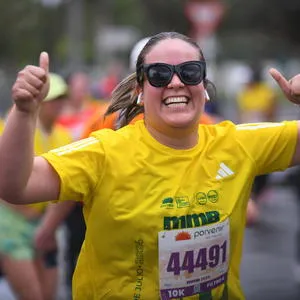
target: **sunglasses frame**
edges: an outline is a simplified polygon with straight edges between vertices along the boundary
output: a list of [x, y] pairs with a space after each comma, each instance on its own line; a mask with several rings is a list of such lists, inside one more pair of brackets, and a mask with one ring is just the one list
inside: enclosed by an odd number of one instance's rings
[[[202, 82], [206, 77], [206, 65], [205, 61], [200, 60], [198, 61], [188, 61], [180, 64], [174, 65], [163, 63], [159, 63], [145, 64], [144, 63], [140, 69], [140, 76], [138, 76], [138, 81], [140, 85], [142, 83], [144, 78], [144, 74], [146, 74], [146, 76], [150, 84], [155, 87], [164, 87], [168, 85], [171, 82], [175, 72], [180, 79], [183, 84], [188, 85], [196, 85]], [[154, 67], [156, 66], [162, 66], [167, 68], [170, 72], [170, 79], [163, 84], [156, 84], [150, 81], [148, 76], [150, 68]], [[192, 64], [197, 65], [201, 67], [201, 76], [197, 82], [191, 83], [187, 82], [182, 76], [180, 72], [181, 72], [183, 67], [187, 65], [191, 65]]]

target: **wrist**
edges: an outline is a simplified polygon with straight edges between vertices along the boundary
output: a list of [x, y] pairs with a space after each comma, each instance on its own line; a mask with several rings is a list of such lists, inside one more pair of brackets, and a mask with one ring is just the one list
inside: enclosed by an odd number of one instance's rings
[[39, 107], [38, 107], [34, 109], [30, 109], [14, 104], [12, 110], [10, 111], [14, 111], [17, 115], [18, 113], [18, 117], [25, 118], [23, 117], [28, 118], [37, 119], [39, 112]]

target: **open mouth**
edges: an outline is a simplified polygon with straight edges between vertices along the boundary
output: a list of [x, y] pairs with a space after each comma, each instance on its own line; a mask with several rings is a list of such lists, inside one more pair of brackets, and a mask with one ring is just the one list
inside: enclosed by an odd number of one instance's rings
[[189, 98], [184, 96], [179, 96], [181, 97], [170, 97], [166, 98], [163, 102], [166, 106], [171, 107], [182, 107], [187, 105], [189, 101]]

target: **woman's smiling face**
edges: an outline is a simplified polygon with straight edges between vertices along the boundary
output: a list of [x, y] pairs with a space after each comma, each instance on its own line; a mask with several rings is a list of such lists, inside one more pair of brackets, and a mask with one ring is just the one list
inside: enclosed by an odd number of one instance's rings
[[[196, 85], [185, 85], [175, 72], [170, 83], [164, 87], [155, 87], [151, 85], [145, 75], [143, 86], [143, 98], [145, 114], [145, 120], [148, 125], [161, 132], [168, 131], [173, 128], [192, 129], [198, 125], [200, 116], [204, 109], [205, 99], [203, 81]], [[150, 51], [146, 54], [144, 64], [160, 63], [164, 63], [172, 65], [177, 65], [189, 61], [197, 61], [201, 60], [199, 50], [194, 46], [180, 39], [165, 39], [153, 46]]]

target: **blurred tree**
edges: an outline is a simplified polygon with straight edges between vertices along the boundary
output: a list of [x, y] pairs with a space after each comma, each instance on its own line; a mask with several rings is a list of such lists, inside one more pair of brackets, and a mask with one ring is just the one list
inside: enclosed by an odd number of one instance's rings
[[[286, 55], [298, 55], [300, 46], [300, 35], [298, 35], [300, 6], [300, 0], [291, 0], [283, 2], [279, 0], [266, 1], [256, 0], [224, 0], [227, 8], [225, 18], [218, 33], [223, 47], [222, 52], [224, 57], [246, 58], [272, 56], [280, 57]], [[39, 52], [43, 49], [47, 49], [57, 65], [63, 65], [68, 59], [67, 12], [68, 4], [72, 0], [61, 0], [59, 6], [47, 7], [43, 6], [41, 0], [11, 0], [9, 2], [0, 0], [0, 67], [15, 67], [35, 60]], [[82, 36], [83, 50], [83, 61], [93, 63], [94, 51], [93, 43], [95, 34], [100, 27], [106, 24], [134, 26], [140, 30], [141, 36], [150, 35], [160, 31], [175, 30], [185, 33], [189, 33], [189, 24], [184, 13], [185, 0], [170, 0], [166, 1], [154, 0], [82, 0], [85, 4], [83, 15], [84, 24]]]
[[295, 55], [298, 56], [300, 44], [300, 37], [298, 31], [300, 23], [299, 15], [300, 11], [300, 0], [291, 0], [287, 1], [277, 0], [268, 1], [254, 0], [249, 1], [245, 0], [226, 0], [227, 6], [227, 14], [219, 33], [225, 50], [223, 54], [225, 57], [246, 58], [251, 59], [259, 57], [262, 58], [268, 57], [279, 58], [284, 58], [287, 54], [291, 56]]
[[33, 0], [24, 0], [20, 1], [16, 0], [11, 0], [8, 5], [7, 1], [0, 1], [0, 62], [1, 66], [17, 66], [24, 63], [28, 63], [28, 60], [33, 61], [32, 58], [36, 59], [39, 52], [44, 49], [49, 49], [48, 52], [54, 52], [56, 43], [60, 39], [63, 19], [62, 18], [62, 11], [57, 8], [48, 9]]
[[185, 8], [185, 1], [179, 0], [170, 0], [166, 1], [152, 0], [143, 0], [142, 3], [143, 9], [147, 12], [146, 16], [148, 21], [148, 29], [147, 27], [148, 34], [154, 34], [161, 31], [178, 31], [182, 33], [187, 34], [189, 30], [189, 24], [185, 16], [184, 10]]

